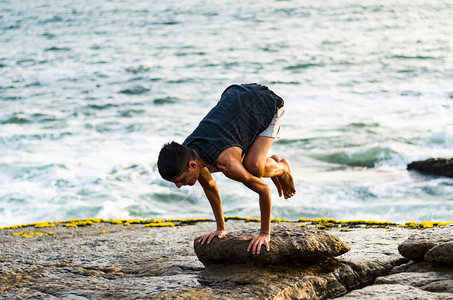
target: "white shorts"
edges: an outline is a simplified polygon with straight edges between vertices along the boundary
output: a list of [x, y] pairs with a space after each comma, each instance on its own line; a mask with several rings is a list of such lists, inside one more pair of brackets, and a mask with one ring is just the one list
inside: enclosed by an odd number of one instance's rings
[[283, 118], [283, 116], [285, 112], [285, 109], [286, 108], [282, 107], [277, 110], [269, 126], [262, 132], [257, 136], [261, 136], [273, 138], [280, 138], [279, 134], [281, 126], [281, 122]]

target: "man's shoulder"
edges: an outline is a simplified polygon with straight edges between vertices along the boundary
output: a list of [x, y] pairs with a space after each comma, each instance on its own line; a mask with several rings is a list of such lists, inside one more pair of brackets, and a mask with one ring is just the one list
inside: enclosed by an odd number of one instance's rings
[[243, 150], [240, 147], [236, 146], [231, 146], [222, 151], [218, 157], [216, 161], [216, 164], [218, 168], [221, 172], [228, 170], [233, 163], [234, 162], [241, 161], [242, 157]]

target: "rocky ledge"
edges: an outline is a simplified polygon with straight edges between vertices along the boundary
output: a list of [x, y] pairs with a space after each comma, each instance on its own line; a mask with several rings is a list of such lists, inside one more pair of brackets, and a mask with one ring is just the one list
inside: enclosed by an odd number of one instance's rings
[[422, 161], [415, 161], [407, 165], [407, 170], [413, 170], [418, 171], [425, 174], [439, 176], [453, 177], [453, 158], [433, 158]]
[[[227, 260], [208, 262], [206, 267], [198, 260], [193, 247], [193, 238], [211, 230], [216, 225], [211, 222], [194, 222], [172, 227], [146, 227], [142, 224], [127, 226], [98, 223], [84, 227], [68, 227], [57, 225], [53, 228], [43, 228], [36, 232], [21, 233], [24, 228], [0, 230], [0, 298], [5, 299], [173, 299], [327, 299], [337, 297], [360, 299], [453, 299], [453, 265], [447, 256], [439, 253], [442, 263], [431, 258], [440, 252], [433, 251], [437, 247], [450, 247], [453, 225], [423, 230], [389, 226], [382, 228], [368, 228], [358, 225], [351, 227], [332, 228], [328, 232], [337, 245], [346, 244], [351, 250], [334, 258], [330, 254], [323, 258], [296, 263], [292, 260], [268, 264], [232, 263]], [[398, 250], [398, 245], [406, 245], [413, 240], [413, 246], [425, 249], [422, 260], [418, 254], [417, 262], [402, 256]], [[237, 220], [228, 220], [227, 227], [230, 231], [256, 230], [259, 224]], [[300, 221], [274, 226], [276, 242], [278, 232], [296, 232], [300, 230]], [[317, 245], [314, 237], [308, 245]], [[329, 235], [319, 234], [323, 239]], [[331, 245], [325, 240], [324, 245]], [[400, 249], [403, 255], [408, 255]]]
[[448, 225], [442, 227], [429, 229], [413, 234], [398, 247], [400, 253], [407, 258], [412, 260], [409, 263], [398, 266], [392, 269], [389, 275], [376, 278], [374, 284], [359, 290], [354, 291], [338, 299], [422, 299], [426, 300], [449, 299], [453, 299], [453, 225]]

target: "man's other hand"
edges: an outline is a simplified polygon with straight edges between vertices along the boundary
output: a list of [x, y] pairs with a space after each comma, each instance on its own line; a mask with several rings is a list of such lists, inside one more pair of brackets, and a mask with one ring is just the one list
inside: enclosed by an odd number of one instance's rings
[[265, 245], [267, 251], [271, 250], [269, 245], [270, 239], [270, 234], [258, 233], [244, 240], [249, 241], [250, 241], [247, 251], [248, 251], [252, 250], [252, 254], [260, 254], [261, 246]]
[[207, 240], [207, 244], [209, 244], [213, 238], [217, 236], [219, 239], [225, 236], [226, 235], [226, 231], [224, 230], [216, 230], [216, 231], [209, 233], [203, 235], [198, 237], [198, 242], [204, 245]]

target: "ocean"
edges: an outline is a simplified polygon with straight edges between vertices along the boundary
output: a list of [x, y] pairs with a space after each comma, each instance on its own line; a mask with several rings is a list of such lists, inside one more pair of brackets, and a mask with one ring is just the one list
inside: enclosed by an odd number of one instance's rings
[[[271, 152], [290, 159], [297, 190], [296, 196], [287, 200], [280, 198], [272, 185], [273, 217], [290, 219], [326, 217], [341, 220], [369, 219], [402, 223], [409, 221], [453, 221], [453, 179], [423, 175], [405, 170], [408, 163], [433, 157], [453, 157], [453, 3], [449, 1], [416, 0], [380, 1], [375, 0], [299, 1], [294, 0], [218, 1], [192, 0], [182, 1], [108, 0], [90, 1], [0, 0], [0, 226], [78, 218], [165, 218], [214, 217], [199, 185], [179, 189], [160, 178], [155, 164], [162, 144], [173, 140], [182, 142], [217, 101], [225, 88], [234, 83], [257, 82], [268, 86], [285, 100], [286, 111], [280, 138], [272, 145]], [[259, 217], [258, 197], [255, 193], [219, 174], [213, 174], [218, 183], [226, 216]]]

